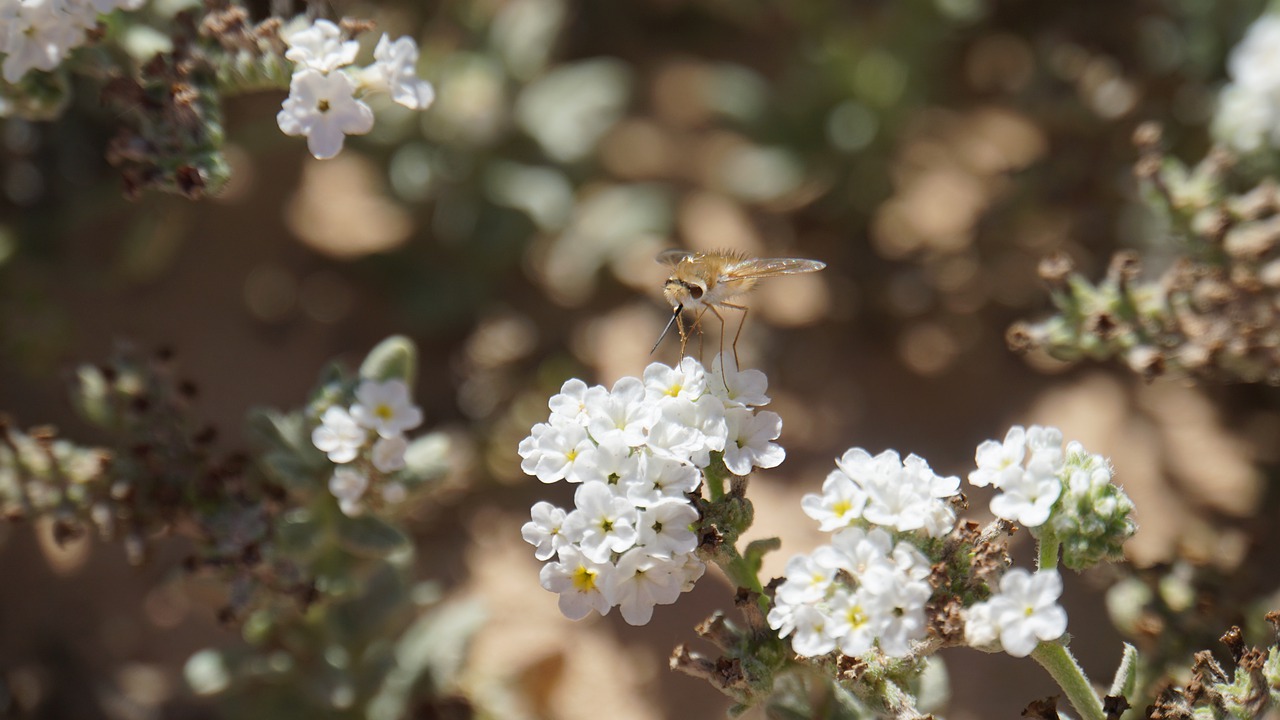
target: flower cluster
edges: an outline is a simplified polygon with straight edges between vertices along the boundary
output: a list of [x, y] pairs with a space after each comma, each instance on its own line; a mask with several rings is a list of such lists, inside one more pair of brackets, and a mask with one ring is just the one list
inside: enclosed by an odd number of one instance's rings
[[765, 375], [755, 370], [741, 371], [717, 357], [710, 373], [695, 359], [685, 358], [674, 368], [656, 362], [644, 370], [643, 378], [625, 377], [608, 389], [571, 378], [549, 402], [551, 414], [547, 423], [539, 423], [519, 446], [523, 471], [548, 484], [562, 480], [578, 484], [572, 512], [537, 502], [521, 532], [539, 560], [552, 560], [541, 570], [542, 587], [560, 594], [559, 606], [565, 615], [576, 620], [594, 610], [603, 615], [618, 606], [625, 620], [635, 626], [649, 622], [655, 605], [671, 604], [701, 576], [705, 567], [695, 554], [698, 541], [693, 529], [700, 516], [694, 504], [708, 466], [718, 462], [735, 475], [747, 475], [753, 467], [770, 468], [781, 463], [786, 453], [774, 441], [781, 432], [781, 418], [775, 413], [753, 409], [768, 403]]
[[837, 462], [837, 469], [828, 475], [821, 495], [809, 494], [802, 499], [802, 506], [806, 514], [819, 521], [821, 530], [831, 532], [861, 521], [901, 532], [922, 530], [930, 537], [941, 537], [953, 528], [956, 516], [948, 499], [959, 494], [959, 477], [940, 477], [932, 471], [925, 460], [913, 454], [902, 460], [896, 451], [888, 450], [873, 457], [866, 450], [855, 448], [846, 452]]
[[1064, 564], [1076, 570], [1120, 557], [1122, 543], [1136, 532], [1136, 524], [1131, 517], [1133, 502], [1112, 482], [1113, 472], [1105, 458], [1088, 452], [1075, 440], [1064, 447], [1062, 433], [1054, 428], [1013, 426], [1002, 442], [987, 439], [976, 450], [977, 469], [969, 474], [969, 483], [980, 487], [990, 485], [1001, 491], [991, 500], [991, 510], [996, 516], [1021, 524], [1040, 534], [1049, 532], [1062, 544]]
[[[1057, 603], [1063, 584], [1055, 569], [1031, 574], [1019, 568], [1001, 575], [998, 592], [987, 598], [985, 589], [956, 598], [946, 577], [956, 550], [944, 550], [948, 543], [964, 542], [948, 535], [957, 525], [952, 499], [959, 495], [959, 478], [937, 476], [922, 458], [889, 450], [874, 456], [858, 447], [844, 453], [818, 493], [804, 496], [801, 507], [833, 536], [830, 544], [790, 559], [767, 618], [770, 626], [790, 640], [795, 653], [811, 658], [837, 651], [851, 657], [875, 650], [890, 657], [907, 656], [930, 633], [926, 611], [936, 588], [945, 588], [938, 601], [965, 605], [965, 639], [973, 646], [1026, 656], [1041, 642], [1056, 639], [1066, 631], [1066, 613]], [[972, 486], [994, 486], [999, 492], [990, 505], [996, 516], [1026, 525], [1051, 549], [1045, 559], [1056, 563], [1059, 545], [1066, 565], [1076, 569], [1119, 557], [1121, 543], [1133, 534], [1132, 504], [1112, 481], [1112, 470], [1104, 458], [1086, 452], [1078, 442], [1063, 445], [1062, 433], [1054, 428], [1014, 426], [1003, 441], [986, 440], [976, 449], [976, 469], [968, 475]]]
[[[329, 482], [329, 490], [338, 500], [341, 510], [350, 517], [363, 512], [361, 501], [370, 485], [370, 467], [378, 473], [389, 474], [405, 467], [405, 453], [409, 445], [403, 433], [422, 423], [422, 411], [410, 401], [408, 384], [398, 378], [382, 381], [367, 379], [360, 382], [355, 393], [356, 402], [348, 408], [338, 405], [330, 406], [325, 410], [311, 436], [313, 445], [337, 465]], [[383, 501], [394, 503], [402, 499], [406, 492], [404, 486], [393, 480], [382, 485]], [[370, 445], [370, 434], [377, 439]]]
[[907, 540], [896, 541], [886, 530], [876, 528], [869, 531], [854, 527], [835, 532], [830, 545], [822, 546], [811, 554], [794, 556], [786, 565], [786, 579], [777, 589], [774, 605], [768, 615], [768, 623], [784, 637], [793, 634], [792, 647], [800, 655], [812, 657], [838, 650], [846, 656], [858, 656], [877, 647], [888, 656], [904, 656], [910, 653], [912, 643], [926, 637], [925, 607], [933, 591], [927, 580], [931, 562]]
[[[808, 494], [801, 500], [805, 513], [819, 522], [822, 530], [834, 533], [831, 543], [808, 555], [797, 555], [788, 562], [785, 580], [779, 587], [767, 622], [784, 637], [793, 634], [792, 649], [804, 656], [820, 656], [837, 649], [847, 656], [859, 655], [877, 647], [888, 656], [907, 656], [913, 643], [926, 637], [925, 606], [933, 592], [927, 581], [931, 563], [914, 541], [944, 536], [955, 525], [955, 512], [948, 499], [958, 494], [959, 477], [938, 477], [924, 459], [912, 454], [904, 460], [892, 449], [874, 456], [859, 447], [846, 451], [824, 483], [822, 494]], [[902, 535], [895, 542], [892, 531]]]
[[1235, 149], [1244, 152], [1253, 152], [1265, 146], [1280, 147], [1280, 16], [1266, 13], [1250, 27], [1242, 41], [1231, 53], [1228, 67], [1232, 81], [1222, 90], [1214, 123], [1214, 134]]
[[1059, 638], [1067, 629], [1067, 616], [1065, 610], [1057, 603], [1063, 589], [1061, 577], [1056, 570], [1043, 570], [1033, 574], [1022, 568], [1014, 568], [1004, 575], [999, 582], [1000, 591], [989, 599], [972, 605], [966, 613], [965, 638], [970, 645], [980, 648], [995, 648], [997, 640], [1001, 649], [1014, 657], [1025, 657], [1033, 651], [1040, 641], [1049, 641]]
[[12, 84], [19, 82], [31, 69], [47, 72], [55, 70], [72, 51], [86, 42], [89, 31], [97, 25], [99, 15], [119, 9], [134, 10], [141, 6], [142, 0], [7, 0], [0, 4], [0, 54], [4, 55], [2, 73], [5, 81]]
[[316, 20], [310, 27], [284, 35], [288, 48], [285, 57], [294, 64], [289, 94], [277, 116], [278, 125], [286, 135], [306, 136], [310, 152], [317, 158], [325, 159], [334, 157], [342, 150], [346, 135], [367, 134], [374, 124], [373, 110], [361, 99], [368, 91], [379, 90], [389, 92], [394, 102], [414, 110], [425, 110], [434, 100], [434, 90], [429, 83], [416, 77], [416, 68], [419, 52], [415, 41], [405, 36], [392, 42], [385, 33], [375, 47], [373, 65], [352, 68], [359, 48], [358, 42], [344, 38], [342, 29], [328, 20]]

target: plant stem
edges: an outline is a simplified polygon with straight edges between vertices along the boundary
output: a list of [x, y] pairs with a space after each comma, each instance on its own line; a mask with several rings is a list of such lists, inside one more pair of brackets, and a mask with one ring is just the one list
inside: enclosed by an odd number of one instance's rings
[[1051, 530], [1045, 528], [1043, 533], [1038, 539], [1038, 569], [1042, 571], [1056, 568], [1058, 564], [1059, 553], [1061, 542]]
[[757, 574], [733, 544], [725, 544], [718, 549], [713, 558], [716, 563], [736, 586], [744, 588], [763, 594], [763, 587]]
[[1083, 671], [1065, 646], [1055, 642], [1042, 642], [1031, 652], [1031, 657], [1043, 667], [1052, 676], [1083, 720], [1106, 720], [1102, 704]]

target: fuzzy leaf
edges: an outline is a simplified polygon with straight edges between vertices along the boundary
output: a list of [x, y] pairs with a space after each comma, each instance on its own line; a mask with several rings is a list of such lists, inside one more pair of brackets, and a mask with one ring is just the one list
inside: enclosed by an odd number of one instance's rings
[[747, 546], [744, 553], [744, 557], [750, 567], [754, 572], [758, 573], [762, 566], [763, 557], [765, 553], [777, 550], [781, 548], [781, 542], [780, 538], [775, 537], [753, 540]]
[[415, 344], [405, 336], [395, 335], [384, 340], [372, 349], [361, 365], [359, 372], [360, 378], [384, 381], [391, 379], [401, 379], [412, 389], [416, 379], [417, 363], [417, 353]]
[[1138, 656], [1136, 648], [1129, 643], [1125, 643], [1121, 662], [1117, 670], [1109, 691], [1108, 696], [1132, 698], [1136, 685], [1136, 672]]

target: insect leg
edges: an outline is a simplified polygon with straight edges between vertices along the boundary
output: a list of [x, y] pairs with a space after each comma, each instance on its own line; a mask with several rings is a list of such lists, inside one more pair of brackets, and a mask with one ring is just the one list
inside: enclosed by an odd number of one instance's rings
[[735, 367], [739, 367], [739, 365], [736, 347], [745, 322], [748, 311], [748, 306], [740, 305], [729, 303], [720, 303], [725, 307], [743, 311], [742, 318], [734, 338], [732, 346], [735, 362]]
[[725, 322], [723, 317], [720, 312], [710, 305], [706, 305], [719, 320], [721, 325], [721, 331], [719, 335], [719, 352], [723, 363], [723, 345], [725, 326]]
[[684, 322], [683, 314], [676, 314], [675, 316], [677, 327], [680, 337], [680, 358], [683, 359], [685, 353], [688, 337]]

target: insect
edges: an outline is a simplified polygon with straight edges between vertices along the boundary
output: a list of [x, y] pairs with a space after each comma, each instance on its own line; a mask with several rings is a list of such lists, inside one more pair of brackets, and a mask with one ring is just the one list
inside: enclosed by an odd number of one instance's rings
[[718, 251], [698, 253], [675, 249], [660, 253], [656, 261], [672, 265], [673, 271], [663, 288], [664, 297], [673, 308], [672, 316], [651, 352], [656, 350], [673, 325], [677, 327], [681, 338], [681, 353], [683, 357], [688, 338], [683, 317], [686, 312], [695, 312], [694, 327], [698, 325], [704, 312], [711, 311], [721, 322], [720, 346], [723, 353], [724, 318], [718, 308], [729, 308], [742, 311], [743, 315], [733, 341], [733, 348], [736, 362], [736, 347], [748, 310], [747, 306], [729, 302], [752, 289], [760, 279], [778, 276], [819, 271], [827, 266], [824, 262], [797, 258], [754, 258], [734, 251]]

